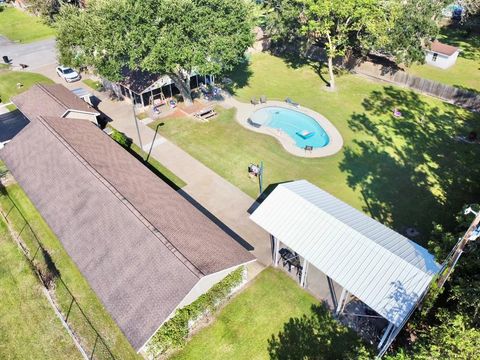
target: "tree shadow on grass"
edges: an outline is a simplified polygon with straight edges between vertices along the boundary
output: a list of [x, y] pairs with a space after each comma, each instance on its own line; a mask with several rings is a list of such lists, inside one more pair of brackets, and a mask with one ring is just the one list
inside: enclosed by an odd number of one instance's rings
[[[405, 232], [406, 227], [414, 227], [420, 231], [419, 243], [425, 244], [432, 229], [432, 221], [450, 226], [454, 225], [454, 214], [466, 203], [476, 202], [480, 199], [479, 168], [480, 143], [469, 144], [459, 138], [468, 135], [470, 131], [480, 132], [480, 116], [448, 104], [441, 108], [426, 101], [416, 93], [387, 85], [382, 91], [374, 91], [362, 102], [364, 113], [353, 113], [347, 124], [358, 136], [346, 150], [339, 169], [347, 174], [348, 185], [352, 188], [360, 190], [365, 200], [365, 211], [369, 211], [372, 217], [400, 232]], [[392, 112], [396, 107], [401, 113], [401, 117], [395, 117]]]
[[237, 90], [245, 87], [249, 85], [249, 80], [253, 73], [250, 67], [250, 63], [247, 59], [235, 67], [232, 71], [225, 74], [225, 77], [229, 78], [232, 82], [223, 84], [230, 94], [235, 95]]
[[277, 336], [273, 335], [268, 341], [268, 351], [271, 359], [280, 360], [308, 359], [327, 360], [331, 360], [368, 358], [366, 349], [360, 338], [353, 331], [342, 325], [337, 321], [333, 317], [325, 304], [311, 306], [311, 314], [303, 316], [299, 318], [292, 318], [284, 325], [283, 329]]

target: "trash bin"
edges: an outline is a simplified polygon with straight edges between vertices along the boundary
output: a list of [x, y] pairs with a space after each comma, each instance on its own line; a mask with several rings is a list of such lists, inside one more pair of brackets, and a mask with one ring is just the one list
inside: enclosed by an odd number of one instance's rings
[[2, 56], [4, 63], [9, 64], [10, 62], [9, 57], [7, 56]]

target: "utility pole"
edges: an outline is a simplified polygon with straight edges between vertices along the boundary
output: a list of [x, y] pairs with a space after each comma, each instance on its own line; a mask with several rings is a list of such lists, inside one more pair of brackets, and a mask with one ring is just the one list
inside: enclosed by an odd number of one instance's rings
[[139, 129], [138, 120], [136, 117], [135, 108], [135, 101], [132, 97], [132, 103], [133, 115], [136, 127], [138, 138], [139, 140], [139, 144], [142, 151], [143, 149], [143, 147], [141, 138]]
[[262, 194], [263, 190], [263, 176], [264, 168], [263, 161], [261, 161], [259, 167], [259, 172], [258, 176], [259, 182], [259, 189], [260, 195]]
[[472, 213], [476, 215], [474, 219], [465, 233], [459, 240], [455, 246], [445, 260], [443, 264], [442, 274], [439, 278], [437, 283], [439, 288], [443, 287], [445, 283], [451, 274], [460, 257], [464, 251], [465, 246], [471, 241], [475, 241], [480, 235], [480, 212], [475, 212], [470, 207], [465, 210], [465, 215]]

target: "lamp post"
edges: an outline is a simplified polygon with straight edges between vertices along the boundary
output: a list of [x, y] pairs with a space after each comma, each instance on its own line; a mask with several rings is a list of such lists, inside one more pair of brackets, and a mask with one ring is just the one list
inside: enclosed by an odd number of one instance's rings
[[136, 117], [135, 108], [135, 100], [136, 99], [132, 98], [132, 103], [133, 115], [136, 127], [138, 137], [139, 141], [140, 148], [143, 150], [143, 147], [141, 138], [139, 129], [138, 120]]
[[259, 172], [258, 176], [259, 182], [259, 194], [261, 195], [263, 191], [263, 176], [264, 168], [263, 161], [261, 161], [259, 167]]

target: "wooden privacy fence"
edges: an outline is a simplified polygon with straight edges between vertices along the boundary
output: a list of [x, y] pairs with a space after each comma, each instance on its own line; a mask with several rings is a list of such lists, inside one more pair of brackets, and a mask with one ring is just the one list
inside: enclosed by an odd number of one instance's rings
[[410, 88], [435, 97], [472, 111], [480, 112], [480, 94], [467, 90], [447, 85], [412, 75], [400, 70], [367, 61], [355, 64], [351, 71], [364, 75]]

